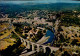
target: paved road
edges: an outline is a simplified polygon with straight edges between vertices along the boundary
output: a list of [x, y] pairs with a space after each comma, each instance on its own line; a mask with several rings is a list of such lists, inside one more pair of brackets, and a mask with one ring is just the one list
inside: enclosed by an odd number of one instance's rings
[[8, 36], [3, 38], [4, 39], [0, 39], [0, 41], [8, 38], [12, 35], [11, 34], [9, 35]]
[[0, 32], [3, 31], [9, 28], [10, 30], [12, 28], [12, 24], [10, 24], [10, 27], [9, 25], [6, 29], [6, 27], [1, 30], [0, 31]]
[[8, 28], [2, 28], [4, 29], [0, 30], [0, 32], [6, 30]]

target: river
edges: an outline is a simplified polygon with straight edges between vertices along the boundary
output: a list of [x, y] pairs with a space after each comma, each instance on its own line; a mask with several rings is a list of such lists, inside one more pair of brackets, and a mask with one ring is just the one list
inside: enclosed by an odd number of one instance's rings
[[[55, 40], [55, 36], [53, 32], [51, 30], [47, 30], [45, 37], [46, 35], [46, 37], [50, 36], [50, 37], [47, 42], [43, 43], [45, 44], [50, 43]], [[53, 28], [53, 30], [54, 30], [54, 29]]]

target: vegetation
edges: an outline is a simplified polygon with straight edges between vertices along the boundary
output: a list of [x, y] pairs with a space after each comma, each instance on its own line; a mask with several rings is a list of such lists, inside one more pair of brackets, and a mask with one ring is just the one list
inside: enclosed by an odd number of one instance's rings
[[20, 39], [17, 43], [12, 46], [10, 46], [4, 50], [0, 51], [1, 55], [4, 56], [16, 56], [21, 55], [19, 54], [23, 51], [21, 50], [24, 49], [24, 45], [23, 47], [20, 47], [21, 43]]

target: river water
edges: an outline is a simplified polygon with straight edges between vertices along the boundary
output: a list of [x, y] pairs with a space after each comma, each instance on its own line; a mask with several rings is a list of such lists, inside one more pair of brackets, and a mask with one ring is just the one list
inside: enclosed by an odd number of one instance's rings
[[[45, 44], [50, 43], [55, 40], [55, 36], [53, 32], [51, 30], [47, 30], [45, 37], [46, 35], [46, 37], [50, 36], [50, 37], [47, 42], [43, 43]], [[54, 29], [53, 28], [53, 30], [54, 30]]]

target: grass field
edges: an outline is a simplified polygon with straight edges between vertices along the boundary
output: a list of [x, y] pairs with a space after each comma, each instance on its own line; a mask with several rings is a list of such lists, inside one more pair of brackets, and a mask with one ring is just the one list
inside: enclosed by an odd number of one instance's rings
[[7, 39], [5, 39], [1, 41], [0, 42], [0, 50], [4, 50], [5, 49], [9, 46], [13, 46], [11, 45], [15, 44], [16, 40], [17, 39], [11, 38]]
[[[3, 39], [3, 40], [0, 41], [0, 50], [4, 50], [5, 49], [9, 46], [11, 45], [12, 47], [13, 43], [14, 45], [16, 41], [17, 42], [15, 38], [12, 38], [4, 39], [2, 38], [4, 38], [10, 35], [12, 31], [12, 29], [7, 29], [0, 32], [0, 34], [3, 34], [1, 35], [0, 35], [0, 39]], [[0, 24], [0, 30], [3, 30], [1, 29], [6, 28], [10, 25], [7, 23], [4, 23]], [[13, 35], [9, 36], [12, 37], [12, 36]], [[13, 28], [14, 28], [14, 27], [13, 26]]]

